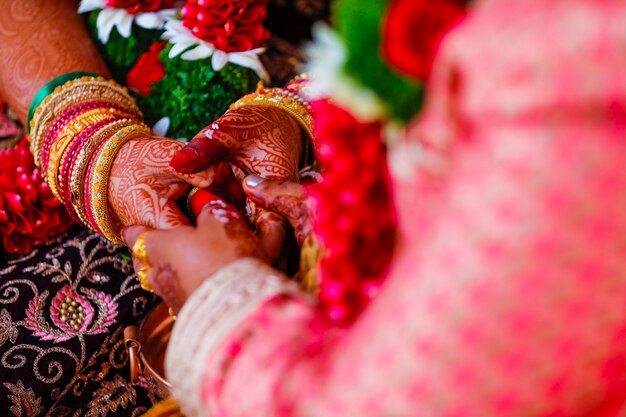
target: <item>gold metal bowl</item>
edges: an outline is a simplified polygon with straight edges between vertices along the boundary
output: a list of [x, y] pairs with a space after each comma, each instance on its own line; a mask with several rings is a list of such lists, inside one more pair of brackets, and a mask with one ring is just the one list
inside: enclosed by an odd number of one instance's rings
[[143, 320], [140, 326], [128, 326], [124, 331], [125, 346], [128, 352], [131, 377], [132, 382], [143, 382], [154, 397], [159, 400], [165, 399], [171, 395], [171, 387], [164, 377], [164, 365], [166, 352], [174, 322], [174, 318], [170, 314], [166, 304], [162, 303], [152, 309]]

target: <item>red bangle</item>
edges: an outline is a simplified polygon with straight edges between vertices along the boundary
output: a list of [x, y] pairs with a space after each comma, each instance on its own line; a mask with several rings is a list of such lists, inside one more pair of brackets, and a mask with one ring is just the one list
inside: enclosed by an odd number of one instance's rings
[[[95, 160], [95, 158], [91, 158], [87, 170], [83, 186], [83, 202], [87, 218], [89, 224], [86, 226], [90, 226], [93, 230], [103, 236], [103, 234], [95, 220], [89, 197], [89, 186], [91, 178], [92, 171]], [[99, 144], [94, 153], [97, 154], [100, 150], [107, 142], [108, 138], [106, 138]]]
[[65, 204], [71, 217], [78, 223], [82, 223], [77, 214], [71, 201], [71, 194], [70, 179], [76, 163], [77, 151], [83, 148], [94, 133], [112, 123], [122, 119], [123, 115], [115, 118], [100, 121], [95, 124], [90, 126], [82, 132], [77, 137], [70, 147], [68, 154], [62, 162], [60, 173], [62, 181], [62, 188]]

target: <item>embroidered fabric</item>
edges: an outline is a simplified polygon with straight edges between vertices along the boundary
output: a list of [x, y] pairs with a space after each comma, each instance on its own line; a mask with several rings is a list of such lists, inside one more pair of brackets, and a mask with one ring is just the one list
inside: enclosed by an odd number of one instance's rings
[[130, 383], [128, 360], [123, 338], [123, 329], [129, 324], [138, 324], [150, 305], [151, 296], [140, 289], [130, 264], [120, 256], [126, 249], [113, 245], [85, 229], [77, 227], [48, 244], [41, 246], [24, 256], [0, 259], [0, 416], [62, 416], [85, 417], [114, 416], [138, 416], [151, 406], [147, 390], [139, 383]]
[[263, 303], [280, 293], [300, 292], [296, 285], [287, 281], [284, 276], [266, 264], [254, 258], [246, 258], [235, 262], [221, 269], [203, 283], [201, 287], [194, 293], [184, 306], [177, 318], [169, 344], [166, 360], [166, 375], [173, 387], [173, 394], [180, 403], [182, 411], [189, 416], [212, 415], [211, 410], [215, 410], [216, 404], [202, 404], [199, 388], [203, 378], [205, 358], [224, 341], [234, 328]]

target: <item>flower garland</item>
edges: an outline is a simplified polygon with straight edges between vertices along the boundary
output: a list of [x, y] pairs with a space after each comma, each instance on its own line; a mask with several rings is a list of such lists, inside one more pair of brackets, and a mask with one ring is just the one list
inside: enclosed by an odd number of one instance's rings
[[350, 322], [376, 293], [384, 277], [386, 269], [393, 254], [395, 243], [396, 219], [390, 190], [386, 154], [381, 136], [382, 123], [376, 122], [360, 122], [349, 112], [326, 101], [318, 101], [313, 104], [316, 126], [317, 156], [319, 161], [325, 168], [322, 182], [308, 188], [316, 204], [318, 218], [315, 225], [315, 233], [324, 250], [325, 255], [320, 264], [320, 301], [328, 319], [339, 324]]
[[114, 27], [123, 38], [131, 37], [133, 23], [145, 29], [166, 29], [161, 38], [174, 45], [169, 52], [169, 58], [179, 57], [191, 61], [212, 57], [211, 64], [214, 71], [220, 71], [228, 62], [251, 69], [262, 79], [268, 81], [270, 77], [258, 57], [266, 50], [262, 46], [269, 38], [269, 33], [263, 26], [263, 22], [267, 16], [267, 0], [188, 0], [179, 13], [175, 0], [81, 0], [78, 12], [83, 13], [100, 10], [96, 24], [99, 40], [104, 44], [108, 43]]
[[108, 42], [113, 28], [116, 28], [120, 35], [125, 38], [129, 38], [131, 34], [131, 30], [133, 23], [145, 29], [162, 29], [167, 20], [175, 17], [177, 12], [174, 6], [175, 0], [81, 0], [78, 10], [79, 13], [84, 13], [102, 9], [97, 19], [98, 37], [104, 43]]
[[[82, 0], [79, 12], [91, 11], [87, 21], [97, 45], [116, 81], [128, 85], [135, 94], [146, 121], [162, 135], [183, 139], [190, 138], [210, 120], [219, 117], [233, 101], [254, 90], [259, 78], [267, 78], [267, 73], [258, 56], [263, 52], [262, 44], [270, 37], [262, 24], [267, 12], [267, 0], [189, 0], [185, 2], [158, 0]], [[155, 14], [163, 19], [151, 29], [147, 29], [144, 20], [149, 16], [156, 20]], [[125, 25], [120, 32], [121, 23], [131, 26], [128, 32]], [[204, 38], [194, 36], [194, 28], [196, 33]], [[114, 20], [119, 23], [108, 26]], [[110, 15], [105, 20], [103, 14]]]
[[183, 20], [171, 20], [167, 22], [163, 38], [168, 40], [173, 46], [169, 53], [170, 58], [180, 55], [181, 59], [192, 60], [212, 58], [211, 63], [213, 69], [218, 72], [229, 62], [254, 70], [261, 79], [269, 82], [269, 77], [258, 56], [266, 50], [261, 47], [269, 38], [269, 33], [263, 26], [263, 22], [267, 16], [267, 0], [250, 1], [246, 0], [189, 0], [182, 9]]
[[0, 231], [2, 235], [1, 246], [4, 252], [11, 254], [26, 254], [35, 246], [45, 243], [54, 237], [66, 231], [71, 226], [72, 222], [67, 212], [60, 202], [54, 198], [48, 186], [43, 180], [39, 171], [35, 166], [32, 155], [29, 150], [27, 138], [23, 138], [17, 146], [5, 151], [0, 151]]
[[308, 188], [316, 204], [318, 218], [315, 226], [315, 233], [325, 253], [320, 263], [319, 275], [320, 301], [328, 319], [337, 324], [350, 323], [376, 294], [384, 278], [394, 252], [396, 233], [396, 218], [392, 199], [383, 130], [393, 120], [408, 121], [416, 116], [421, 109], [425, 83], [430, 75], [431, 66], [441, 39], [464, 15], [465, 0], [375, 0], [364, 2], [357, 0], [340, 0], [336, 3], [334, 19], [338, 24], [338, 34], [323, 26], [315, 30], [316, 43], [309, 48], [312, 89], [321, 96], [329, 97], [332, 101], [318, 101], [313, 105], [316, 125], [317, 157], [324, 167], [323, 182]]
[[383, 22], [382, 50], [385, 59], [391, 67], [417, 81], [423, 81], [429, 78], [433, 60], [440, 43], [444, 35], [464, 17], [465, 11], [464, 5], [458, 0], [439, 0], [435, 2], [431, 0], [394, 0], [389, 8]]

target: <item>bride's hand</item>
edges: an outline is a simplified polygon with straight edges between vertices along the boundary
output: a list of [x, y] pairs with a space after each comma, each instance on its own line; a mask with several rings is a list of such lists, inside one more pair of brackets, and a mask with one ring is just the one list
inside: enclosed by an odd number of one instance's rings
[[[283, 110], [267, 106], [245, 106], [228, 111], [215, 122], [204, 129], [172, 159], [171, 166], [182, 174], [202, 173], [203, 175], [191, 179], [190, 183], [201, 188], [213, 186], [213, 190], [226, 190], [218, 193], [224, 197], [235, 195], [245, 197], [241, 192], [240, 182], [247, 174], [254, 174], [268, 179], [296, 181], [303, 149], [303, 141], [302, 130], [290, 115]], [[255, 212], [252, 220], [263, 240], [265, 248], [271, 258], [275, 259], [279, 256], [286, 231], [285, 223], [280, 216], [262, 209]], [[237, 205], [243, 201], [231, 201]]]
[[[190, 185], [168, 165], [175, 153], [183, 147], [182, 143], [170, 139], [155, 137], [131, 140], [123, 146], [115, 158], [109, 177], [108, 198], [110, 204], [123, 226], [136, 225], [143, 225], [151, 228], [166, 229], [189, 224], [188, 220], [176, 206], [175, 201], [182, 197], [189, 191]], [[200, 182], [202, 174], [188, 177]]]
[[[240, 258], [251, 257], [268, 260], [258, 238], [248, 226], [235, 209], [220, 198], [214, 196], [213, 200], [206, 204], [197, 219], [197, 226], [182, 226], [175, 229], [150, 231], [143, 226], [132, 226], [123, 231], [124, 240], [129, 247], [133, 246], [141, 233], [146, 232], [145, 241], [146, 254], [150, 264], [147, 276], [149, 282], [157, 294], [163, 298], [169, 306], [178, 311], [185, 301], [204, 281], [220, 268]], [[143, 265], [137, 259], [133, 259], [135, 270], [139, 271]]]
[[[247, 174], [255, 174], [269, 179], [296, 180], [298, 175], [298, 166], [303, 150], [301, 129], [289, 114], [282, 110], [267, 106], [246, 106], [230, 110], [203, 130], [172, 159], [171, 166], [177, 171], [184, 174], [191, 174], [210, 169], [222, 161], [227, 161]], [[204, 188], [207, 184], [195, 183], [194, 185]]]
[[[299, 245], [302, 246], [303, 242], [311, 233], [313, 229], [314, 210], [313, 209], [312, 201], [308, 196], [305, 187], [298, 183], [288, 181], [272, 180], [265, 179], [254, 175], [246, 177], [243, 183], [243, 189], [246, 195], [258, 206], [272, 213], [277, 213], [287, 219], [293, 228]], [[266, 247], [271, 243], [263, 242]], [[265, 237], [261, 235], [262, 240]]]

